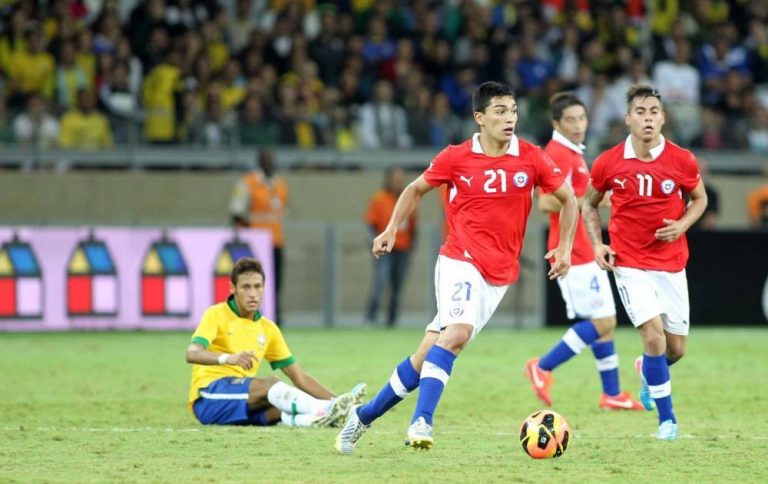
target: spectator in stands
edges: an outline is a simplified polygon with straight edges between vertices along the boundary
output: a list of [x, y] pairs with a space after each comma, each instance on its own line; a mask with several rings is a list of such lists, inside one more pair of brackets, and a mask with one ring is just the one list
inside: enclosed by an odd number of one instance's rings
[[[367, 307], [366, 318], [369, 323], [374, 324], [378, 314], [380, 303], [384, 293], [388, 290], [389, 302], [387, 310], [386, 323], [388, 327], [393, 327], [396, 323], [398, 318], [400, 302], [400, 297], [410, 254], [414, 245], [416, 234], [416, 211], [398, 228], [397, 237], [392, 251], [385, 257], [374, 259], [374, 268], [373, 281]], [[385, 173], [383, 188], [375, 193], [371, 199], [366, 214], [366, 222], [370, 229], [371, 238], [382, 232], [388, 223], [396, 202], [404, 187], [404, 173], [401, 167], [390, 167]]]
[[91, 87], [86, 76], [86, 74], [76, 62], [76, 51], [75, 44], [71, 41], [64, 41], [60, 45], [58, 65], [56, 71], [56, 100], [60, 108], [67, 110], [71, 109], [76, 105], [78, 92]]
[[282, 315], [281, 292], [283, 276], [283, 248], [284, 244], [283, 229], [283, 221], [289, 198], [288, 186], [283, 177], [277, 174], [273, 153], [267, 149], [261, 149], [258, 153], [258, 168], [247, 173], [238, 180], [233, 189], [230, 201], [230, 215], [235, 226], [267, 229], [271, 233], [273, 244], [273, 264], [275, 276], [275, 287], [276, 315], [275, 322], [279, 325], [283, 323]]
[[326, 85], [337, 86], [339, 82], [340, 75], [346, 58], [345, 52], [344, 39], [339, 36], [337, 32], [337, 27], [338, 23], [337, 19], [338, 13], [330, 6], [323, 6], [324, 10], [321, 16], [321, 28], [319, 37], [310, 44], [309, 51], [310, 57], [318, 64], [320, 78]]
[[104, 115], [96, 110], [96, 97], [89, 89], [83, 89], [78, 92], [76, 108], [65, 113], [61, 120], [59, 139], [59, 144], [62, 148], [82, 150], [95, 150], [111, 148], [113, 144], [113, 139], [108, 120]]
[[407, 118], [404, 109], [394, 103], [394, 96], [392, 85], [387, 80], [378, 80], [375, 86], [373, 102], [369, 102], [360, 107], [359, 118], [359, 136], [362, 147], [367, 148], [409, 148], [413, 143], [408, 133]]
[[661, 61], [654, 66], [653, 75], [653, 83], [662, 95], [668, 124], [674, 135], [674, 141], [687, 146], [693, 139], [699, 135], [701, 129], [700, 88], [700, 75], [697, 69], [690, 64], [691, 58], [691, 46], [688, 40], [682, 39], [675, 44], [675, 52], [673, 61]]
[[14, 137], [16, 142], [23, 145], [32, 145], [41, 148], [47, 148], [55, 145], [58, 139], [59, 133], [59, 123], [57, 119], [48, 112], [46, 100], [38, 94], [34, 94], [29, 97], [26, 111], [22, 112], [14, 119], [13, 126]]
[[129, 67], [121, 62], [117, 62], [99, 87], [99, 100], [103, 110], [107, 114], [116, 144], [125, 144], [131, 141], [136, 141], [134, 126], [137, 120], [139, 108], [137, 92], [131, 91]]
[[[442, 148], [449, 144], [453, 144], [458, 143], [461, 138], [461, 121], [456, 115], [451, 112], [447, 96], [442, 93], [437, 93], [434, 98], [428, 124], [429, 132], [429, 145], [434, 148]], [[382, 232], [378, 230], [377, 234]]]
[[10, 107], [22, 110], [31, 94], [38, 94], [47, 99], [51, 99], [54, 91], [55, 67], [55, 61], [53, 56], [44, 50], [44, 41], [41, 30], [32, 30], [26, 35], [27, 49], [14, 52], [9, 58], [7, 94]]
[[257, 146], [271, 146], [277, 144], [279, 133], [279, 128], [275, 122], [271, 119], [262, 102], [257, 95], [251, 95], [245, 100], [240, 111], [240, 119], [238, 124], [239, 142], [244, 145]]
[[150, 71], [144, 81], [142, 88], [142, 97], [144, 109], [144, 123], [143, 130], [146, 141], [153, 143], [171, 143], [176, 141], [176, 95], [181, 89], [181, 71], [179, 67], [180, 54], [173, 50], [166, 57], [165, 61]]
[[749, 129], [747, 134], [748, 146], [750, 151], [762, 153], [768, 153], [768, 109], [762, 106], [758, 105], [752, 107], [749, 122]]
[[768, 230], [768, 164], [766, 164], [763, 170], [763, 183], [747, 194], [747, 210], [750, 223], [753, 228], [759, 229]]

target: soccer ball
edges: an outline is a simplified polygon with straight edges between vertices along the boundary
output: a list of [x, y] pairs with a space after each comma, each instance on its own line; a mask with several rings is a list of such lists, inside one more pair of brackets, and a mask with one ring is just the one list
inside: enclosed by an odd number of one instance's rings
[[542, 410], [529, 415], [522, 424], [520, 432], [520, 440], [522, 447], [526, 454], [535, 459], [558, 458], [566, 451], [570, 438], [570, 429], [565, 419], [556, 412], [549, 410]]

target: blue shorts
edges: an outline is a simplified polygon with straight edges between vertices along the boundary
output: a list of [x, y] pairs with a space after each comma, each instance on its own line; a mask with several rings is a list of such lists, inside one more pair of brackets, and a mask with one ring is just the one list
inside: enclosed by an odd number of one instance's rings
[[200, 423], [204, 425], [246, 425], [265, 426], [270, 425], [265, 411], [248, 409], [248, 397], [249, 387], [253, 378], [246, 378], [226, 377], [214, 381], [207, 387], [200, 390], [200, 397], [193, 403], [193, 412]]

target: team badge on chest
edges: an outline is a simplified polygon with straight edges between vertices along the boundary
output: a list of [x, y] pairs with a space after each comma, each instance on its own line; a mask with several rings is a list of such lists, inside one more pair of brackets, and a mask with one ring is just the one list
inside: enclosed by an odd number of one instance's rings
[[662, 181], [661, 186], [661, 190], [665, 195], [669, 195], [672, 194], [675, 189], [675, 182], [669, 179], [667, 179]]
[[518, 188], [522, 188], [526, 186], [528, 183], [529, 177], [527, 173], [521, 171], [514, 174], [513, 178], [513, 182]]
[[266, 342], [266, 338], [264, 334], [260, 334], [258, 337], [258, 342], [260, 346], [264, 346]]

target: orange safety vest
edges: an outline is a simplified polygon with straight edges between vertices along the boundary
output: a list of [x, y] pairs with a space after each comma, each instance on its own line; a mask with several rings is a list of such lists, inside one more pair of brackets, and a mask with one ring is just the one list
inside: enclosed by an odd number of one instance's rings
[[280, 176], [273, 176], [269, 182], [260, 172], [253, 172], [244, 176], [243, 178], [249, 189], [251, 201], [250, 206], [250, 227], [257, 228], [264, 228], [270, 230], [272, 234], [274, 247], [283, 247], [283, 233], [282, 220], [288, 200], [288, 189], [285, 180]]
[[[397, 196], [391, 192], [383, 189], [376, 192], [370, 201], [366, 215], [366, 222], [373, 227], [377, 235], [384, 231], [394, 210], [395, 204], [397, 200]], [[393, 249], [403, 251], [411, 250], [416, 227], [416, 214], [414, 211], [409, 218], [402, 223], [398, 230]]]

